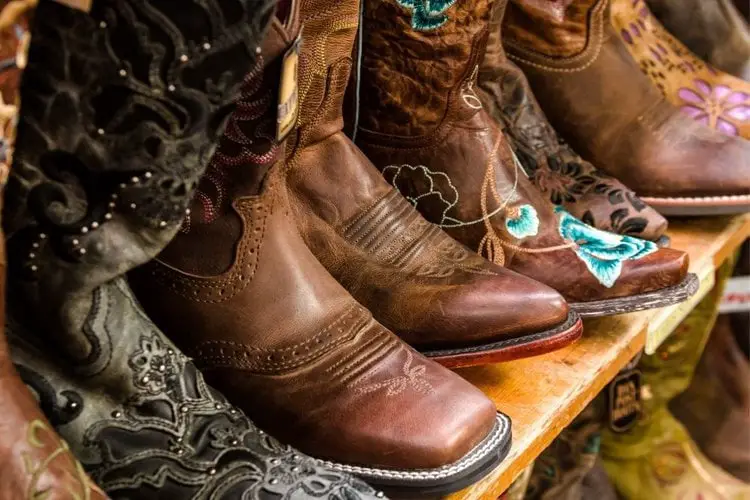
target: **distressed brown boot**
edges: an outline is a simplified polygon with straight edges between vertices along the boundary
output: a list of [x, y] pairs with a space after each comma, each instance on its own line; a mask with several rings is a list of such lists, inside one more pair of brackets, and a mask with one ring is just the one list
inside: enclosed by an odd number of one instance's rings
[[552, 288], [491, 263], [449, 237], [442, 229], [426, 221], [418, 211], [391, 186], [343, 132], [342, 103], [352, 64], [351, 55], [358, 24], [358, 0], [339, 3], [334, 10], [331, 0], [316, 0], [303, 3], [302, 19], [305, 29], [301, 55], [300, 117], [286, 154], [295, 218], [309, 247], [335, 278], [382, 323], [419, 351], [450, 367], [496, 362], [541, 354], [567, 345], [581, 335], [582, 324], [574, 312], [570, 312], [562, 296]]
[[[5, 500], [76, 500], [81, 499], [102, 500], [107, 497], [89, 478], [65, 441], [61, 439], [40, 410], [38, 403], [22, 381], [12, 363], [4, 331], [6, 296], [5, 274], [6, 269], [5, 238], [0, 228], [0, 416], [0, 499]], [[5, 0], [0, 3], [0, 58], [2, 62], [0, 72], [0, 155], [0, 203], [12, 160], [19, 106], [19, 90], [22, 72], [27, 62], [27, 52], [30, 36], [30, 26], [36, 2], [22, 2]]]
[[667, 221], [616, 179], [602, 172], [581, 157], [559, 137], [542, 112], [522, 71], [506, 57], [501, 40], [501, 26], [508, 0], [496, 0], [490, 24], [487, 48], [480, 67], [478, 81], [481, 90], [478, 94], [489, 114], [504, 126], [504, 131], [526, 172], [540, 191], [554, 204], [562, 206], [574, 216], [599, 229], [666, 243]]
[[542, 108], [557, 131], [584, 157], [634, 190], [644, 201], [664, 214], [693, 215], [744, 212], [750, 210], [750, 141], [724, 135], [696, 123], [667, 102], [656, 87], [642, 73], [619, 37], [614, 33], [609, 20], [609, 0], [510, 0], [503, 27], [503, 42], [509, 57], [523, 70]]
[[[192, 357], [208, 379], [264, 429], [314, 457], [333, 470], [353, 473], [376, 485], [396, 490], [404, 495], [439, 494], [458, 489], [491, 471], [507, 452], [510, 442], [510, 423], [481, 392], [454, 373], [420, 355], [383, 326], [338, 283], [308, 249], [298, 231], [290, 205], [283, 159], [285, 143], [277, 137], [276, 123], [284, 123], [284, 114], [277, 116], [277, 96], [279, 77], [284, 65], [295, 75], [293, 63], [302, 21], [296, 1], [281, 7], [263, 47], [263, 58], [248, 78], [236, 113], [232, 116], [218, 151], [200, 185], [189, 216], [180, 233], [156, 260], [131, 274], [131, 281], [146, 310], [173, 340]], [[349, 21], [342, 6], [337, 26], [346, 32]], [[315, 48], [316, 38], [305, 39], [310, 20], [301, 36], [303, 43]], [[341, 43], [335, 30], [330, 38], [320, 38], [335, 47]]]
[[580, 222], [567, 212], [553, 206], [533, 187], [496, 122], [486, 113], [476, 93], [477, 76], [486, 45], [491, 6], [488, 0], [443, 5], [441, 12], [425, 17], [418, 2], [386, 0], [365, 2], [362, 32], [363, 51], [357, 143], [383, 174], [431, 222], [440, 226], [450, 235], [490, 259], [557, 289], [580, 315], [605, 315], [671, 304], [685, 299], [695, 288], [695, 277], [687, 277], [687, 256], [682, 252], [658, 249], [654, 243], [597, 230]]

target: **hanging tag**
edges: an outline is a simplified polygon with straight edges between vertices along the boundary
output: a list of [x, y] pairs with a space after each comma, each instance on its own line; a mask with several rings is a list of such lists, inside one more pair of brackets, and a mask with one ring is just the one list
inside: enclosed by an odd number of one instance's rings
[[277, 116], [277, 130], [276, 137], [277, 141], [283, 140], [293, 129], [297, 119], [299, 107], [298, 106], [298, 76], [299, 56], [301, 41], [301, 33], [285, 54], [282, 63]]
[[621, 373], [610, 383], [608, 396], [609, 402], [609, 423], [610, 427], [614, 432], [621, 433], [626, 432], [632, 428], [637, 422], [642, 410], [641, 399], [641, 374], [639, 370], [635, 369], [630, 369]]

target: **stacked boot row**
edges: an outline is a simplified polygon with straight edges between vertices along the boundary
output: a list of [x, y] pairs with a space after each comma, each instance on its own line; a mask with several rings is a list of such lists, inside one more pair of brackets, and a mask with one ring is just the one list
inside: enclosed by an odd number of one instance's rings
[[[96, 0], [92, 6], [18, 0], [4, 2], [0, 28], [15, 48], [2, 95], [16, 113], [21, 68], [20, 113], [6, 122], [6, 166], [15, 147], [2, 217], [8, 251], [7, 330], [13, 366], [6, 360], [10, 430], [5, 432], [9, 498], [314, 498], [354, 499], [443, 495], [474, 483], [499, 465], [511, 447], [511, 421], [481, 392], [449, 369], [540, 355], [567, 346], [582, 335], [582, 317], [612, 315], [680, 303], [698, 290], [685, 253], [665, 247], [666, 221], [634, 193], [638, 192], [664, 213], [728, 213], [750, 209], [750, 143], [698, 124], [669, 104], [641, 71], [609, 24], [609, 0], [575, 0], [561, 9], [552, 2], [481, 0], [461, 3], [416, 1], [246, 0]], [[22, 384], [30, 389], [45, 419]]]

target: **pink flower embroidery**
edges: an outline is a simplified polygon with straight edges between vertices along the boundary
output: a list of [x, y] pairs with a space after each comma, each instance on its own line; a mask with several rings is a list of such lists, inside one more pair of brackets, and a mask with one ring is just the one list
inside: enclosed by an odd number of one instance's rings
[[750, 120], [750, 94], [739, 91], [734, 91], [726, 85], [717, 85], [713, 87], [707, 82], [701, 79], [695, 79], [694, 84], [696, 89], [682, 88], [678, 91], [678, 95], [686, 104], [680, 109], [700, 123], [714, 128], [728, 135], [739, 135], [737, 125]]

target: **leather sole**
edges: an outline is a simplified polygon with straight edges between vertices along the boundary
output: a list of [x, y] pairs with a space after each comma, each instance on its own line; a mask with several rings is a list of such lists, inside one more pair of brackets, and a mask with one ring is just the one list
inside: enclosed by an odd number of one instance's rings
[[498, 466], [505, 458], [510, 450], [512, 438], [511, 429], [511, 419], [498, 411], [494, 427], [488, 436], [457, 462], [433, 469], [418, 469], [414, 470], [373, 468], [342, 464], [330, 461], [318, 460], [320, 464], [328, 468], [357, 476], [376, 488], [381, 490], [390, 497], [407, 499], [429, 497], [440, 497], [460, 490], [480, 480]]
[[569, 303], [570, 307], [576, 311], [581, 317], [596, 317], [609, 316], [669, 306], [686, 300], [697, 292], [700, 283], [698, 277], [690, 272], [678, 285], [636, 295], [618, 298], [587, 302]]
[[496, 363], [537, 356], [563, 348], [579, 339], [583, 331], [583, 323], [578, 313], [570, 310], [567, 320], [559, 326], [553, 329], [533, 334], [482, 345], [460, 348], [429, 350], [419, 350], [422, 354], [434, 361], [448, 368], [456, 368]]
[[672, 216], [695, 216], [718, 215], [729, 215], [750, 212], [750, 195], [729, 195], [725, 196], [699, 197], [669, 197], [665, 198], [653, 197], [641, 197], [642, 200], [663, 215]]

